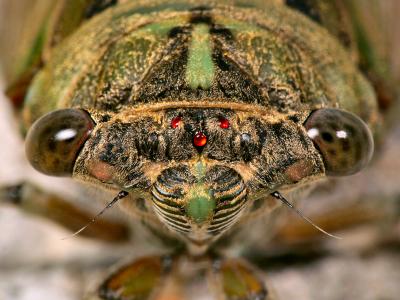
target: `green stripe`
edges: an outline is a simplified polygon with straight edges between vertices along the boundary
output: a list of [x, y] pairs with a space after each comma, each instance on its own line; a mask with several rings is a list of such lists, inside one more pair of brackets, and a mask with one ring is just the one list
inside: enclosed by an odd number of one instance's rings
[[215, 70], [212, 58], [212, 50], [209, 31], [209, 26], [206, 24], [197, 24], [193, 29], [191, 42], [189, 48], [189, 53], [187, 66], [186, 73], [186, 81], [190, 88], [195, 89], [200, 88], [205, 89], [209, 89], [213, 82], [214, 78]]

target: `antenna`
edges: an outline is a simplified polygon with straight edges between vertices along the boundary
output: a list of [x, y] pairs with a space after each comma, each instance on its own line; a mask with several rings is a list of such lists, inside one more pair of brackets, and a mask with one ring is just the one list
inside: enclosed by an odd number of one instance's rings
[[335, 235], [329, 233], [317, 225], [307, 217], [303, 215], [303, 213], [295, 207], [294, 206], [294, 205], [287, 200], [277, 191], [274, 192], [270, 195], [279, 200], [294, 211], [295, 211], [297, 215], [298, 215], [303, 219], [313, 226], [315, 228], [321, 232], [329, 236], [330, 237], [337, 239], [342, 239], [342, 238]]
[[74, 237], [81, 233], [83, 231], [89, 226], [95, 222], [106, 210], [112, 207], [115, 203], [129, 195], [129, 193], [125, 191], [120, 191], [116, 197], [104, 208], [95, 216], [93, 217], [91, 221], [87, 223], [87, 224], [71, 235], [61, 239], [64, 240]]

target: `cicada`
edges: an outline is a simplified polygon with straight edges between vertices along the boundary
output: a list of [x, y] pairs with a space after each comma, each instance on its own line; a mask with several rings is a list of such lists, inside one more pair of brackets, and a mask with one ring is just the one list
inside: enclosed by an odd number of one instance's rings
[[[19, 60], [6, 91], [19, 112], [27, 159], [36, 170], [49, 176], [70, 177], [77, 183], [74, 197], [46, 191], [25, 179], [20, 184], [3, 189], [4, 198], [36, 214], [44, 215], [80, 234], [115, 242], [130, 240], [134, 259], [116, 266], [85, 295], [84, 299], [122, 300], [135, 299], [256, 299], [275, 300], [279, 299], [263, 273], [269, 268], [259, 257], [277, 251], [280, 238], [290, 244], [296, 236], [309, 246], [315, 242], [315, 236], [301, 230], [301, 225], [287, 223], [282, 211], [288, 207], [327, 235], [335, 237], [314, 223], [296, 207], [301, 198], [304, 203], [315, 188], [350, 182], [346, 177], [364, 170], [370, 162], [375, 148], [382, 144], [388, 113], [396, 104], [396, 82], [385, 57], [372, 39], [355, 1], [274, 0], [256, 1], [159, 0], [149, 1], [87, 1], [55, 1], [47, 6], [24, 57]], [[381, 219], [395, 213], [373, 201], [373, 205], [341, 206], [353, 210], [350, 215], [336, 209], [332, 215], [348, 224]], [[316, 219], [328, 229], [337, 230], [342, 228], [328, 223], [329, 215], [321, 213]], [[94, 218], [89, 211], [95, 203], [108, 203]], [[101, 216], [116, 204], [121, 212], [108, 219]], [[136, 254], [135, 246], [142, 249], [140, 256]]]

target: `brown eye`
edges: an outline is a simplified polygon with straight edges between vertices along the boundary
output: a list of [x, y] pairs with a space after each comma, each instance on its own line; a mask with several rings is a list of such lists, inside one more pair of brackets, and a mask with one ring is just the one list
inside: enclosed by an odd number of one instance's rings
[[95, 124], [90, 117], [85, 111], [77, 109], [64, 109], [51, 112], [42, 117], [35, 122], [30, 129], [26, 138], [26, 154], [32, 166], [41, 173], [54, 176], [71, 176], [77, 155], [90, 134]]
[[366, 166], [372, 157], [374, 147], [372, 135], [366, 124], [358, 117], [351, 113], [337, 109], [320, 109], [311, 114], [305, 124], [305, 128], [307, 129], [307, 133], [321, 153], [323, 157], [327, 176], [342, 176], [354, 174]]

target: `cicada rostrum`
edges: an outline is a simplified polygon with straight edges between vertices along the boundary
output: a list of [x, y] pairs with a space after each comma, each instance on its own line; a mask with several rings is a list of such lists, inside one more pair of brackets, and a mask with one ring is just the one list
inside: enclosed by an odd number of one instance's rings
[[[34, 213], [46, 216], [80, 233], [110, 241], [130, 240], [133, 245], [130, 252], [135, 254], [135, 246], [150, 245], [146, 253], [113, 269], [85, 298], [110, 300], [163, 299], [184, 299], [275, 300], [279, 298], [266, 281], [263, 271], [268, 271], [268, 265], [255, 264], [261, 252], [268, 254], [268, 244], [285, 235], [285, 230], [298, 230], [303, 241], [314, 234], [304, 234], [295, 223], [283, 225], [282, 208], [288, 206], [312, 224], [296, 207], [298, 201], [307, 197], [314, 188], [322, 184], [326, 187], [334, 178], [352, 175], [365, 168], [373, 156], [374, 144], [380, 146], [385, 114], [395, 101], [397, 83], [390, 78], [381, 55], [374, 47], [359, 18], [354, 1], [278, 0], [252, 1], [163, 0], [143, 1], [61, 1], [50, 3], [29, 50], [6, 92], [19, 110], [28, 161], [36, 170], [49, 176], [70, 177], [78, 183], [80, 201], [68, 201], [60, 194], [48, 193], [26, 181], [3, 190], [6, 199]], [[356, 207], [345, 223], [383, 218]], [[126, 216], [109, 219], [99, 217], [115, 203]], [[94, 219], [84, 208], [108, 200], [108, 205]], [[328, 216], [320, 215], [317, 223], [328, 229], [341, 229], [327, 222]], [[346, 219], [344, 213], [336, 213], [337, 220]]]

